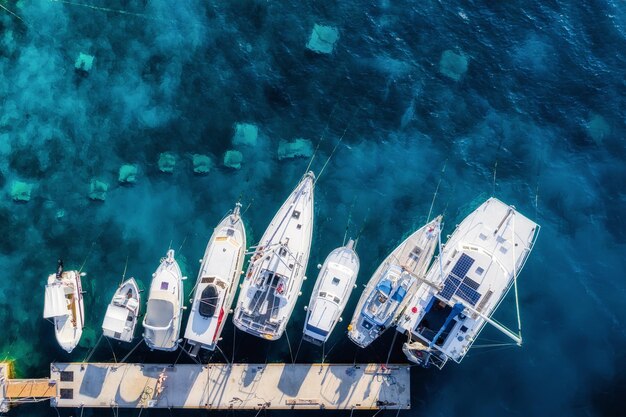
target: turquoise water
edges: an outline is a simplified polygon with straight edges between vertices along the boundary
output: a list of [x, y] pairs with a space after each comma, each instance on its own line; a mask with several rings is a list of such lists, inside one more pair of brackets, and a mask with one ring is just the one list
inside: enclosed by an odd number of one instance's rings
[[[254, 243], [307, 167], [308, 158], [277, 160], [278, 142], [303, 137], [321, 145], [311, 168], [318, 173], [345, 130], [345, 135], [317, 184], [315, 226], [308, 281], [288, 327], [292, 349], [296, 350], [317, 263], [341, 243], [350, 217], [348, 235], [360, 234], [361, 285], [401, 238], [425, 222], [436, 190], [434, 213], [445, 213], [445, 234], [491, 194], [497, 196], [543, 226], [537, 245], [519, 279], [524, 341], [523, 348], [474, 349], [461, 365], [449, 364], [442, 370], [413, 370], [412, 409], [400, 415], [620, 415], [625, 388], [626, 351], [625, 206], [626, 13], [623, 3], [613, 0], [505, 2], [274, 2], [243, 0], [215, 4], [208, 2], [119, 1], [73, 4], [41, 0], [0, 3], [20, 18], [0, 9], [0, 188], [0, 265], [5, 277], [0, 280], [1, 354], [14, 360], [18, 376], [46, 376], [50, 361], [82, 361], [97, 338], [104, 311], [124, 271], [148, 286], [150, 277], [169, 246], [177, 250], [190, 290], [210, 231], [239, 198], [243, 202], [249, 243]], [[44, 280], [55, 268], [59, 256], [68, 268], [85, 268], [87, 330], [82, 346], [69, 355], [56, 346], [52, 326], [41, 318]], [[367, 350], [358, 350], [344, 336], [346, 321], [332, 334], [327, 362], [385, 361], [393, 335], [389, 332]], [[236, 332], [235, 361], [290, 361], [287, 339], [269, 343]], [[340, 34], [331, 55], [316, 54], [305, 48], [315, 23], [335, 27]], [[260, 131], [256, 146], [232, 145], [235, 122], [255, 123]], [[153, 353], [140, 346], [128, 361], [190, 362], [184, 355]], [[91, 360], [121, 359], [131, 347], [101, 342]], [[30, 202], [16, 204], [10, 197], [15, 180], [32, 185]], [[135, 185], [118, 185], [118, 170], [124, 164], [136, 164], [139, 171]], [[215, 164], [207, 175], [193, 175], [192, 154], [208, 155]], [[92, 178], [109, 184], [105, 201], [90, 201], [87, 196]], [[156, 165], [161, 152], [174, 153], [177, 162], [172, 174], [162, 174]], [[222, 166], [224, 153], [229, 149], [238, 149], [244, 158], [240, 170]], [[17, 408], [10, 415], [57, 415], [44, 404]], [[297, 361], [320, 361], [321, 350], [303, 343]], [[514, 300], [507, 300], [497, 313], [497, 319], [514, 324]], [[74, 71], [80, 52], [96, 57], [88, 73]], [[221, 347], [229, 358], [233, 352], [233, 326], [228, 324]], [[482, 334], [484, 342], [505, 340], [490, 328]], [[391, 362], [404, 361], [398, 340], [391, 353]], [[344, 317], [351, 315], [359, 295], [354, 293]], [[220, 354], [202, 360], [224, 361]], [[109, 414], [86, 409], [84, 415]], [[76, 415], [76, 410], [61, 410], [62, 415]]]

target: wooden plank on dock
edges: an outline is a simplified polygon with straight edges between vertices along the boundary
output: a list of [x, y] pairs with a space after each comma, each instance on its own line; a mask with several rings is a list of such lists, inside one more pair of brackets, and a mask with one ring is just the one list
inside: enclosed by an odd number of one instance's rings
[[11, 402], [19, 400], [32, 398], [33, 399], [51, 398], [57, 396], [57, 391], [55, 382], [48, 379], [33, 379], [29, 380], [25, 379], [20, 379], [16, 380], [9, 380], [5, 387], [5, 397]]
[[182, 364], [173, 366], [152, 364], [70, 363], [53, 363], [51, 367], [51, 378], [57, 382], [58, 388], [56, 397], [51, 401], [51, 405], [59, 407], [179, 408], [236, 409], [404, 409], [410, 408], [410, 374], [408, 366], [385, 366], [377, 364], [281, 364], [223, 364], [194, 365]]

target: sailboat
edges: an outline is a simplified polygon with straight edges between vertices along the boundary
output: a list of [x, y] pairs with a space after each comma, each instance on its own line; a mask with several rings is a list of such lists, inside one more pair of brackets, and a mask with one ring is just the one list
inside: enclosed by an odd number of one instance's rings
[[45, 289], [45, 295], [43, 317], [47, 319], [52, 319], [55, 327], [55, 335], [58, 343], [66, 352], [71, 353], [78, 343], [82, 335], [84, 324], [84, 308], [81, 278], [85, 274], [78, 271], [64, 271], [63, 265], [63, 261], [59, 260], [56, 274], [49, 275]]
[[134, 278], [130, 278], [122, 283], [116, 291], [107, 309], [102, 326], [103, 331], [103, 335], [113, 339], [125, 342], [132, 342], [140, 310], [140, 292], [137, 283]]
[[276, 340], [282, 336], [297, 301], [306, 272], [311, 244], [313, 226], [314, 176], [313, 172], [307, 172], [275, 215], [262, 237], [250, 261], [241, 289], [233, 319], [236, 327], [250, 334], [269, 340]]
[[232, 305], [242, 271], [246, 245], [246, 237], [244, 225], [240, 213], [241, 204], [237, 203], [232, 213], [225, 217], [214, 230], [206, 248], [197, 280], [189, 318], [184, 336], [191, 348], [189, 353], [195, 357], [201, 348], [214, 350], [218, 341]]
[[396, 321], [401, 314], [408, 301], [417, 288], [423, 285], [429, 285], [424, 280], [427, 269], [432, 260], [440, 232], [441, 216], [438, 216], [412, 234], [387, 256], [371, 277], [360, 299], [348, 329], [348, 337], [360, 347], [365, 348], [389, 328], [395, 325]]
[[179, 266], [174, 257], [176, 251], [169, 249], [153, 276], [151, 284], [147, 306], [147, 311], [143, 321], [144, 330], [144, 339], [149, 348], [155, 350], [174, 351], [178, 348], [180, 327], [182, 318], [183, 302], [183, 277]]
[[342, 320], [341, 315], [355, 285], [360, 263], [354, 248], [355, 243], [351, 238], [347, 244], [334, 250], [329, 254], [321, 268], [314, 287], [309, 304], [306, 308], [307, 312], [303, 332], [303, 339], [317, 345], [321, 345], [326, 342], [338, 322]]
[[481, 205], [458, 225], [429, 271], [426, 279], [439, 284], [431, 287], [423, 287], [418, 290], [397, 325], [397, 330], [408, 335], [408, 340], [403, 346], [403, 350], [409, 360], [425, 367], [433, 365], [441, 369], [449, 359], [460, 364], [485, 325], [489, 323], [509, 337], [517, 344], [521, 346], [521, 322], [518, 315], [518, 333], [509, 330], [491, 317], [510, 289], [514, 285], [517, 305], [517, 277], [532, 250], [540, 229], [538, 225], [521, 214], [514, 208], [492, 197]]

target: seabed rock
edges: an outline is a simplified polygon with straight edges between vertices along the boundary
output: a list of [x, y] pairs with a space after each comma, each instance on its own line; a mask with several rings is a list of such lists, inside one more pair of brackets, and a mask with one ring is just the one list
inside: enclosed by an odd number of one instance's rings
[[338, 30], [334, 27], [315, 24], [308, 42], [306, 46], [311, 51], [322, 54], [329, 54], [333, 52], [335, 44], [339, 37]]
[[589, 134], [596, 143], [601, 144], [604, 138], [610, 134], [611, 129], [605, 118], [598, 114], [592, 113], [589, 121], [587, 124], [587, 129]]
[[118, 181], [122, 184], [132, 184], [136, 182], [138, 173], [138, 166], [131, 164], [125, 164], [120, 167], [119, 172]]
[[311, 157], [314, 151], [312, 142], [309, 140], [301, 138], [298, 138], [293, 141], [289, 142], [285, 140], [280, 140], [278, 148], [278, 159], [280, 160], [301, 157]]
[[223, 164], [227, 167], [235, 169], [240, 169], [243, 161], [243, 157], [242, 153], [236, 150], [229, 150], [225, 152]]
[[236, 123], [235, 126], [235, 131], [232, 142], [234, 146], [244, 145], [245, 146], [250, 146], [254, 147], [257, 143], [258, 133], [258, 128], [256, 125], [247, 123]]
[[28, 202], [31, 198], [31, 194], [33, 186], [32, 184], [20, 181], [13, 181], [10, 192], [12, 200], [16, 202]]
[[90, 71], [93, 65], [94, 60], [94, 56], [86, 54], [85, 54], [81, 52], [75, 62], [75, 68], [77, 71], [81, 71], [87, 73]]
[[164, 152], [159, 155], [158, 166], [160, 171], [164, 173], [172, 173], [176, 164], [176, 158], [174, 154], [169, 152]]
[[467, 56], [460, 54], [455, 53], [450, 50], [447, 50], [442, 53], [441, 59], [439, 65], [440, 72], [444, 75], [458, 82], [462, 76], [467, 70], [469, 61]]
[[194, 154], [192, 158], [193, 164], [193, 170], [195, 174], [205, 175], [209, 173], [213, 166], [213, 162], [209, 156], [205, 155], [198, 154]]
[[108, 184], [104, 182], [94, 179], [92, 179], [90, 183], [90, 188], [88, 196], [90, 200], [99, 201], [106, 201], [106, 194], [108, 190]]

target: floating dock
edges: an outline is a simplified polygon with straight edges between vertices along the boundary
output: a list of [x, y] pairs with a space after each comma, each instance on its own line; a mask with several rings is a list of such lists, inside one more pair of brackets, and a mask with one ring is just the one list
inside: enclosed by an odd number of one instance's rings
[[[165, 364], [87, 363], [52, 363], [50, 379], [30, 381], [42, 381], [42, 387], [28, 393], [46, 396], [54, 407], [97, 408], [180, 408], [226, 410], [298, 409], [370, 410], [377, 409], [410, 409], [410, 371], [408, 365], [352, 364], [189, 364], [169, 365]], [[18, 380], [0, 379], [0, 404], [17, 404], [16, 399], [3, 394]], [[49, 388], [40, 392], [44, 385]]]

